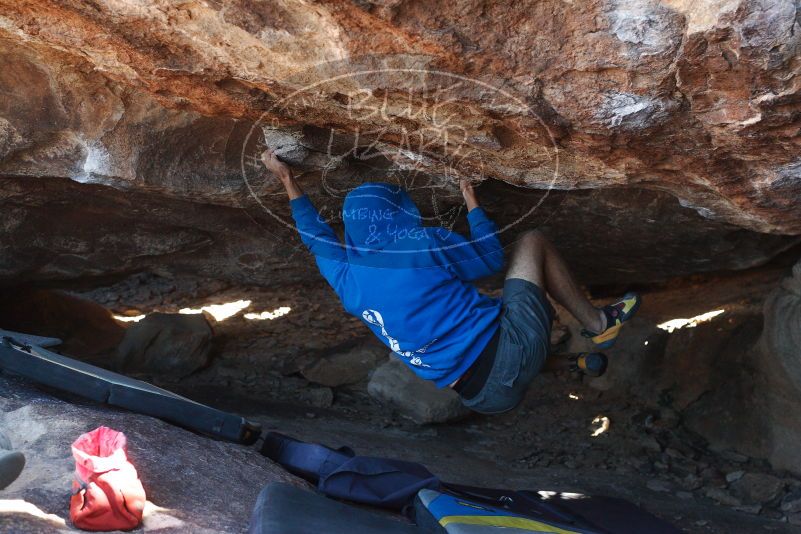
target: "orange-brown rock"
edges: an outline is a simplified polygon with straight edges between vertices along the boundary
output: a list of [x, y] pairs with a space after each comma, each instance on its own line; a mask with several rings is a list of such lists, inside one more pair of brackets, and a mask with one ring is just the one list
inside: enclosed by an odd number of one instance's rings
[[[614, 257], [642, 258], [618, 270], [599, 275], [596, 281], [613, 281], [625, 275], [644, 280], [708, 270], [740, 268], [758, 264], [798, 242], [801, 234], [801, 29], [796, 0], [627, 0], [491, 2], [472, 0], [450, 3], [398, 0], [260, 1], [0, 0], [0, 170], [3, 236], [0, 260], [0, 278], [66, 278], [119, 270], [90, 259], [50, 257], [48, 270], [24, 255], [43, 257], [54, 244], [46, 234], [30, 241], [19, 225], [29, 211], [64, 215], [73, 188], [34, 183], [44, 176], [68, 178], [86, 185], [86, 204], [135, 192], [160, 206], [205, 205], [204, 210], [223, 210], [279, 211], [282, 200], [249, 161], [265, 138], [306, 173], [302, 179], [313, 198], [333, 212], [341, 194], [357, 181], [376, 178], [414, 180], [418, 200], [437, 195], [424, 207], [446, 224], [457, 215], [456, 177], [492, 178], [531, 190], [520, 196], [503, 187], [481, 187], [498, 220], [532, 225], [561, 220], [554, 232], [579, 248], [600, 232], [606, 241], [602, 259], [584, 260], [590, 276], [612, 266]], [[186, 244], [154, 257], [144, 242], [132, 240], [124, 255], [131, 270], [197, 250], [212, 254], [187, 234]], [[252, 232], [284, 232], [283, 224], [268, 215]], [[77, 237], [93, 250], [104, 247], [100, 231]], [[205, 235], [219, 258], [226, 229]], [[154, 236], [162, 219], [136, 216], [130, 229], [149, 223]], [[549, 188], [558, 190], [528, 218], [524, 217]], [[105, 215], [97, 209], [93, 219], [102, 226]], [[108, 214], [109, 220], [124, 220], [125, 214]], [[172, 228], [181, 214], [170, 214]], [[218, 274], [236, 278], [229, 269]]]

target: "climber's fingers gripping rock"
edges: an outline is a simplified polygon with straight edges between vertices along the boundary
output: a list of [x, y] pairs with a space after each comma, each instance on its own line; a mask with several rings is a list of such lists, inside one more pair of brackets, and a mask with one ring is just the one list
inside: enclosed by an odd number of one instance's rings
[[291, 178], [291, 172], [288, 166], [284, 162], [280, 161], [271, 148], [268, 148], [262, 152], [260, 157], [267, 170], [273, 172], [277, 177], [283, 181]]

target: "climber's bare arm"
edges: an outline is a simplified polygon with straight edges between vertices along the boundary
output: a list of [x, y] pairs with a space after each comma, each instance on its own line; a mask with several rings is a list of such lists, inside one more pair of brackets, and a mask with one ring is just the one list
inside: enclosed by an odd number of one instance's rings
[[302, 196], [303, 192], [295, 181], [290, 167], [285, 163], [280, 161], [276, 156], [272, 150], [268, 149], [261, 153], [261, 159], [266, 168], [277, 176], [284, 186], [288, 195], [290, 201]]
[[462, 178], [460, 181], [460, 188], [466, 203], [468, 212], [479, 206], [478, 200], [472, 185], [469, 180]]

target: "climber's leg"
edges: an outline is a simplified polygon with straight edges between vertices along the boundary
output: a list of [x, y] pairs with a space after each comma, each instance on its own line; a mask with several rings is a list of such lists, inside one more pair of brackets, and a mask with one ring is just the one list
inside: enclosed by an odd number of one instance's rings
[[561, 256], [551, 242], [540, 231], [527, 231], [521, 235], [511, 259], [506, 279], [519, 278], [530, 281], [545, 289], [554, 300], [563, 306], [585, 326], [582, 334], [592, 340], [599, 349], [609, 348], [614, 344], [623, 324], [634, 316], [641, 304], [641, 297], [635, 293], [628, 293], [617, 302], [600, 308], [595, 308], [586, 297]]
[[554, 246], [540, 231], [525, 231], [519, 238], [509, 262], [509, 268], [506, 275], [507, 279], [518, 278], [532, 282], [545, 290], [557, 302], [563, 306], [582, 323], [585, 329], [596, 332], [604, 331], [606, 325], [603, 312], [591, 304], [570, 272], [565, 262]]

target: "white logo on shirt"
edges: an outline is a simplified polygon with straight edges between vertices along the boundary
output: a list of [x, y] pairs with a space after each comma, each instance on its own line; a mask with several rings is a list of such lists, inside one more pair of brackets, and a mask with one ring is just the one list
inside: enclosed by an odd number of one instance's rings
[[401, 356], [408, 358], [411, 365], [423, 367], [431, 367], [424, 363], [419, 355], [424, 353], [437, 339], [431, 341], [421, 348], [415, 351], [402, 351], [397, 340], [390, 335], [385, 328], [382, 315], [378, 311], [369, 309], [362, 312], [362, 316], [365, 321], [381, 328], [381, 333], [388, 341], [392, 351]]

